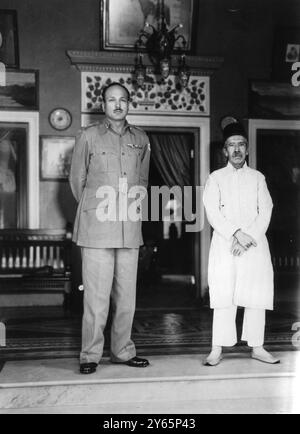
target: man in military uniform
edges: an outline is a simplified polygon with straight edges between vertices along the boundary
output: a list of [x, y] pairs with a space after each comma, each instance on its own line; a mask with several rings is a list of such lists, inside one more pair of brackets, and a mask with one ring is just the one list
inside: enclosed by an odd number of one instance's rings
[[[111, 333], [111, 362], [120, 363], [133, 367], [148, 367], [149, 361], [136, 357], [135, 346], [131, 339], [131, 332], [135, 308], [137, 271], [139, 248], [143, 243], [141, 229], [141, 220], [120, 219], [120, 199], [127, 199], [127, 192], [133, 187], [146, 191], [148, 180], [150, 157], [150, 149], [149, 140], [144, 131], [127, 123], [126, 118], [128, 113], [130, 96], [128, 90], [119, 83], [112, 83], [103, 90], [104, 107], [106, 118], [102, 123], [94, 124], [82, 130], [77, 138], [71, 165], [70, 182], [73, 194], [79, 203], [74, 228], [73, 241], [82, 247], [82, 267], [84, 294], [84, 310], [82, 328], [82, 348], [80, 356], [80, 373], [87, 374], [95, 372], [103, 354], [104, 338], [103, 332], [107, 321], [111, 297], [113, 314]], [[103, 200], [103, 192], [113, 190], [115, 194], [115, 199]], [[114, 212], [106, 219], [101, 218], [112, 205]], [[137, 214], [142, 210], [137, 209]]]

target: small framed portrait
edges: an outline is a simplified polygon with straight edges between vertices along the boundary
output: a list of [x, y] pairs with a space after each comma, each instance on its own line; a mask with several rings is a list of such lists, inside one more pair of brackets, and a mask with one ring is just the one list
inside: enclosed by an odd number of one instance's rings
[[67, 180], [70, 172], [71, 162], [75, 141], [75, 137], [51, 136], [40, 136], [40, 179], [44, 181], [51, 180], [60, 181]]
[[300, 44], [287, 44], [286, 54], [286, 58], [285, 61], [289, 63], [294, 63], [299, 61], [300, 59]]
[[[136, 42], [140, 33], [148, 23], [158, 29], [161, 7], [161, 3], [154, 0], [102, 0], [101, 5], [102, 33], [101, 48], [105, 50], [114, 50], [129, 51], [135, 48]], [[165, 0], [165, 17], [168, 28], [171, 29], [178, 24], [182, 24], [182, 28], [178, 29], [178, 34], [182, 34], [185, 38], [187, 42], [186, 51], [190, 51], [192, 39], [194, 10], [194, 0]], [[180, 41], [176, 46], [180, 49]]]
[[0, 9], [0, 62], [4, 63], [7, 68], [19, 68], [19, 52], [18, 41], [17, 18], [17, 14], [15, 10], [8, 10]]

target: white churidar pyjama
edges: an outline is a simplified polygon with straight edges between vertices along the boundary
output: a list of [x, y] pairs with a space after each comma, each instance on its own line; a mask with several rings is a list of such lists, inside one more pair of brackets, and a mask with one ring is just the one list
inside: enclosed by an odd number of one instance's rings
[[[237, 312], [237, 306], [233, 306], [225, 308], [214, 309], [213, 330], [213, 346], [232, 347], [237, 343], [236, 316]], [[265, 309], [259, 309], [245, 308], [243, 324], [242, 341], [246, 341], [249, 347], [257, 347], [262, 346], [264, 342], [265, 324]]]

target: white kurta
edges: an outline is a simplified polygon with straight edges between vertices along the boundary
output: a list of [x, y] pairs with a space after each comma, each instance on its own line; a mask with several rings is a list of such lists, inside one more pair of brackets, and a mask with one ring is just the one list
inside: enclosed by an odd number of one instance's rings
[[[266, 184], [265, 177], [258, 171], [249, 168], [246, 163], [242, 169], [236, 170], [229, 162], [227, 167], [216, 171], [211, 174], [206, 184], [203, 199], [208, 219], [214, 230], [209, 256], [208, 279], [210, 294], [210, 303], [212, 308], [225, 308], [233, 305], [251, 308], [272, 310], [274, 289], [273, 278], [273, 268], [266, 234], [271, 218], [273, 203]], [[233, 234], [239, 229], [252, 236], [257, 241], [257, 247], [252, 247], [240, 257], [235, 257], [231, 252]]]

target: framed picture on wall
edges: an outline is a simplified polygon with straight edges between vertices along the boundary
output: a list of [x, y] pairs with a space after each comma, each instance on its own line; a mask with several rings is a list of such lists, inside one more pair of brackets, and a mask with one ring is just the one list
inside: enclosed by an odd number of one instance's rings
[[[156, 29], [158, 26], [158, 14], [161, 1], [151, 0], [112, 0], [101, 0], [101, 7], [102, 32], [101, 48], [105, 50], [123, 50], [127, 51], [135, 48], [135, 44], [138, 38], [140, 31], [144, 28], [146, 23], [153, 25]], [[190, 51], [192, 47], [192, 26], [195, 7], [194, 0], [165, 0], [165, 13], [167, 24], [170, 29], [180, 23], [184, 26], [178, 31], [186, 38], [187, 44], [186, 50]]]
[[267, 81], [261, 81], [258, 80], [254, 81], [250, 81], [249, 88], [249, 117], [252, 118], [279, 119], [300, 119], [300, 87], [294, 87], [291, 83]]
[[5, 86], [0, 86], [0, 110], [4, 109], [9, 110], [38, 110], [39, 106], [39, 75], [37, 70], [6, 70], [6, 81]]
[[18, 41], [17, 18], [17, 14], [15, 10], [6, 10], [0, 9], [0, 62], [4, 63], [7, 68], [19, 68], [19, 52]]
[[38, 155], [39, 123], [39, 113], [31, 111], [0, 111], [0, 228], [26, 228], [39, 227], [39, 159]]
[[70, 172], [71, 162], [73, 150], [75, 143], [75, 137], [51, 136], [40, 136], [40, 179], [46, 181], [54, 180], [56, 181], [67, 180]]

